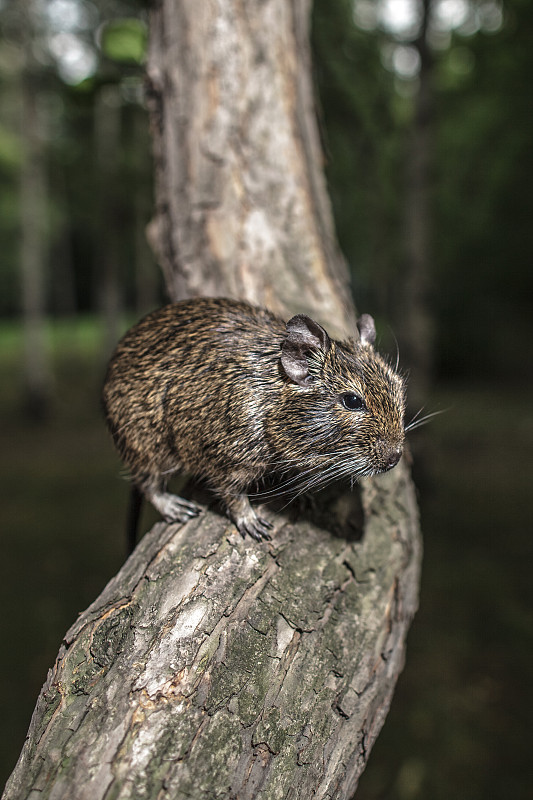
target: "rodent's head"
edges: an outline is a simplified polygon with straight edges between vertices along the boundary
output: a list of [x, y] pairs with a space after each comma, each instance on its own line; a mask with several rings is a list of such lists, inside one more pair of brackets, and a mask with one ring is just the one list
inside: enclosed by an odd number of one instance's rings
[[288, 414], [288, 435], [301, 445], [304, 439], [308, 445], [304, 448], [307, 461], [316, 460], [316, 466], [325, 468], [332, 478], [344, 476], [357, 477], [382, 473], [394, 467], [401, 458], [404, 439], [405, 381], [374, 349], [375, 329], [373, 318], [364, 314], [358, 322], [359, 340], [343, 342], [332, 341], [324, 329], [307, 316], [297, 315], [287, 322], [287, 336], [282, 345], [281, 364], [289, 383], [290, 403], [294, 413]]

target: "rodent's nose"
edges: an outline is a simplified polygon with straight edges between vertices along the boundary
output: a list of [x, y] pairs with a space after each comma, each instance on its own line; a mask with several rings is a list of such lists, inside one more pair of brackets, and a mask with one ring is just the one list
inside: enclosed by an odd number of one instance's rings
[[397, 449], [395, 450], [391, 450], [389, 454], [388, 458], [386, 462], [386, 469], [389, 470], [398, 464], [402, 454], [402, 449]]

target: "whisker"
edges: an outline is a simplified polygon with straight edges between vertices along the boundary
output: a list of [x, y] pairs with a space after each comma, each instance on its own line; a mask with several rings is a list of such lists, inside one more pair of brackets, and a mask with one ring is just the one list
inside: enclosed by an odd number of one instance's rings
[[422, 406], [414, 415], [411, 420], [408, 427], [411, 425], [412, 425], [422, 412], [424, 410], [425, 406]]
[[396, 349], [396, 355], [395, 366], [394, 368], [397, 373], [399, 370], [399, 363], [400, 359], [399, 344], [396, 336], [393, 331], [391, 327], [389, 325], [389, 329], [393, 337], [395, 343]]
[[446, 412], [451, 409], [445, 409], [439, 410], [429, 413], [418, 419], [417, 418], [423, 409], [422, 407], [419, 412], [417, 412], [409, 424], [405, 428], [406, 433], [411, 431], [419, 427], [428, 423], [433, 417], [437, 416]]
[[270, 500], [283, 495], [291, 494], [293, 497], [289, 502], [296, 497], [312, 488], [328, 482], [339, 472], [339, 465], [335, 464], [325, 468], [321, 468], [321, 465], [315, 465], [304, 472], [300, 472], [277, 486], [267, 490], [249, 494], [249, 496], [261, 500]]

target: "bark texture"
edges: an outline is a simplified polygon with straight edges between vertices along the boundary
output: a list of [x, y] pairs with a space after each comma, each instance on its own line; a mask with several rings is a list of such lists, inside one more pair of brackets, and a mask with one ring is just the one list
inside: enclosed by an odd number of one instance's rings
[[405, 633], [416, 606], [419, 556], [415, 501], [405, 470], [397, 469], [379, 481], [367, 482], [363, 498], [364, 536], [356, 495], [338, 498], [322, 512], [326, 520], [292, 522], [285, 514], [269, 515], [277, 527], [269, 546], [242, 540], [230, 523], [210, 511], [183, 526], [159, 524], [144, 537], [137, 550], [96, 601], [70, 629], [38, 701], [24, 750], [5, 792], [6, 800], [23, 797], [128, 800], [132, 798], [336, 798], [350, 798], [387, 712], [393, 688], [403, 662]]
[[[307, 506], [263, 507], [260, 512], [275, 524], [272, 542], [243, 541], [232, 524], [211, 509], [184, 525], [156, 525], [97, 600], [70, 629], [39, 698], [23, 753], [3, 795], [8, 800], [30, 797], [86, 800], [140, 798], [330, 799], [349, 800], [388, 710], [394, 684], [403, 664], [406, 633], [417, 604], [421, 547], [414, 493], [405, 463], [380, 479], [364, 481], [351, 495], [330, 489]], [[346, 271], [335, 245], [313, 113], [307, 38], [309, 0], [167, 1], [154, 7], [149, 73], [157, 166], [157, 217], [151, 229], [172, 297], [221, 293], [262, 303], [283, 314], [307, 311], [335, 334], [353, 329], [354, 311], [348, 300]]]
[[149, 72], [154, 126], [157, 181], [157, 216], [151, 229], [151, 239], [162, 264], [170, 294], [175, 299], [198, 295], [218, 295], [222, 288], [226, 295], [265, 305], [277, 313], [290, 316], [294, 308], [329, 322], [332, 334], [353, 333], [354, 318], [345, 267], [337, 247], [321, 163], [322, 159], [314, 112], [308, 39], [309, 0], [266, 0], [247, 3], [229, 0], [199, 3], [187, 0], [179, 3], [161, 3], [153, 19]]

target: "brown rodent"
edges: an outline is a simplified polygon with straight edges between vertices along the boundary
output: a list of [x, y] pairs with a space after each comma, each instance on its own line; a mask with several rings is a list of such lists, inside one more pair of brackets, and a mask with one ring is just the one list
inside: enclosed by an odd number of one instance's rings
[[373, 349], [375, 331], [373, 319], [367, 314], [358, 321], [359, 339], [342, 342], [331, 340], [323, 328], [304, 314], [295, 316], [286, 324], [267, 310], [229, 299], [198, 298], [165, 306], [142, 319], [121, 340], [110, 362], [102, 395], [108, 425], [120, 454], [128, 466], [134, 483], [167, 521], [183, 521], [199, 512], [197, 506], [165, 490], [168, 478], [181, 469], [205, 480], [218, 496], [241, 534], [267, 539], [270, 524], [255, 515], [246, 491], [270, 472], [282, 476], [281, 486], [299, 491], [323, 485], [342, 476], [354, 479], [387, 471], [396, 465], [401, 457], [404, 435], [405, 385], [398, 373]]

